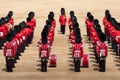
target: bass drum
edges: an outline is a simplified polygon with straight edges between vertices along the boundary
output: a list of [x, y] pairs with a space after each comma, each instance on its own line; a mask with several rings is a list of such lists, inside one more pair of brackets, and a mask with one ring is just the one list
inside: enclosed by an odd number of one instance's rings
[[50, 63], [49, 61], [50, 68], [51, 67], [56, 67], [57, 58], [55, 54], [51, 54], [49, 58]]

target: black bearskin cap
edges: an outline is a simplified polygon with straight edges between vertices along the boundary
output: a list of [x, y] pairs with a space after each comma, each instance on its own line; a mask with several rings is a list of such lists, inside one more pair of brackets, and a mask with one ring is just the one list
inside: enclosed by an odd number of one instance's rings
[[3, 22], [0, 18], [0, 28], [3, 24]]
[[99, 24], [99, 20], [98, 19], [94, 19], [93, 23], [94, 21], [94, 25]]
[[49, 13], [54, 19], [54, 13], [55, 12], [51, 11]]
[[11, 11], [10, 10], [7, 16], [11, 18], [13, 16], [13, 12]]
[[35, 13], [31, 11], [31, 12], [28, 13], [28, 17], [31, 19], [35, 16]]
[[115, 18], [111, 18], [110, 21], [111, 24], [115, 27], [117, 23], [116, 19]]
[[46, 20], [46, 25], [51, 25], [51, 20], [47, 19], [49, 20]]
[[63, 8], [61, 8], [61, 15], [65, 15], [65, 9]]
[[90, 12], [87, 12], [87, 17], [88, 17], [92, 14]]
[[120, 30], [120, 23], [116, 23], [115, 28], [118, 30]]
[[109, 22], [111, 18], [111, 14], [107, 14], [106, 17]]
[[100, 39], [102, 42], [106, 41], [106, 36], [103, 32], [99, 32], [98, 34]]
[[23, 20], [19, 25], [22, 30], [24, 27], [26, 27], [26, 24]]
[[74, 11], [70, 11], [70, 15], [71, 17], [74, 16], [75, 12], [74, 14]]
[[98, 33], [102, 31], [101, 28], [102, 27], [98, 24], [94, 27], [97, 33]]
[[110, 12], [109, 10], [105, 10], [105, 16], [106, 16], [111, 13]]
[[28, 17], [26, 20], [28, 22], [32, 21], [30, 20], [32, 19]]
[[80, 38], [76, 38], [75, 41], [77, 44], [81, 43], [81, 39]]
[[91, 15], [88, 15], [90, 16], [88, 17], [91, 23], [94, 19], [95, 18]]

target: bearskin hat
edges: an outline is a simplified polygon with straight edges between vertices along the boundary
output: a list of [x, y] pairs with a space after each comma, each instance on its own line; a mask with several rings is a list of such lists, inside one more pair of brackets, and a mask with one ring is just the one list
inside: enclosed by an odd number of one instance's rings
[[120, 30], [120, 23], [116, 23], [115, 28], [118, 30]]
[[101, 28], [100, 24], [96, 24], [95, 26], [94, 24], [94, 29], [97, 31], [99, 31]]
[[79, 22], [78, 24], [77, 22], [73, 24], [74, 27], [73, 28], [79, 27]]
[[61, 8], [61, 15], [65, 15], [65, 9], [63, 8]]
[[89, 15], [89, 17], [88, 17], [91, 23], [94, 19], [93, 15]]
[[88, 17], [92, 14], [90, 12], [87, 12], [87, 17]]
[[47, 31], [44, 30], [46, 29], [44, 29], [41, 34], [42, 39], [42, 43], [45, 44], [47, 43]]
[[13, 16], [13, 12], [11, 11], [9, 11], [7, 16], [11, 18]]
[[105, 16], [106, 16], [111, 13], [110, 12], [109, 10], [105, 10]]
[[31, 20], [31, 18], [27, 17], [26, 20], [28, 22], [32, 21]]
[[0, 20], [0, 28], [3, 24], [3, 23], [1, 19]]
[[44, 30], [46, 37], [49, 31], [49, 26], [47, 25], [45, 25], [43, 29], [43, 32]]
[[3, 18], [4, 23], [7, 23], [9, 21], [8, 17], [4, 17], [4, 20]]
[[107, 14], [106, 17], [109, 22], [111, 18], [111, 14]]
[[14, 31], [10, 31], [7, 35], [7, 41], [9, 41], [9, 42], [13, 39], [14, 35]]
[[77, 17], [75, 16], [73, 16], [71, 17], [73, 24], [76, 24], [77, 22]]
[[52, 21], [50, 22], [54, 21], [54, 19], [51, 14], [48, 14], [48, 20]]
[[54, 13], [55, 12], [51, 11], [49, 13], [54, 19]]
[[106, 37], [104, 33], [103, 32], [99, 32], [98, 34], [99, 38], [102, 42], [106, 41]]
[[22, 30], [26, 25], [26, 24], [23, 20], [19, 25], [19, 26], [21, 29]]
[[75, 27], [74, 29], [74, 33], [75, 35], [79, 34], [80, 36], [80, 28], [79, 27]]
[[99, 20], [98, 19], [94, 19], [93, 23], [94, 21], [94, 25], [99, 24]]
[[100, 24], [96, 24], [96, 28], [100, 28], [101, 30], [101, 25]]
[[20, 26], [16, 25], [14, 27], [15, 34], [17, 34], [19, 31], [19, 27]]
[[31, 19], [35, 16], [35, 13], [31, 11], [31, 12], [28, 13], [28, 17]]
[[49, 20], [46, 20], [46, 25], [51, 26], [51, 20], [47, 19]]
[[74, 30], [74, 33], [75, 37], [80, 39], [81, 40], [82, 40], [81, 33], [80, 29], [76, 27]]
[[75, 15], [74, 11], [70, 11], [70, 15], [71, 17]]
[[115, 27], [116, 27], [117, 22], [115, 18], [111, 18], [110, 21], [111, 24]]
[[80, 38], [76, 38], [75, 41], [77, 44], [81, 43], [81, 39]]

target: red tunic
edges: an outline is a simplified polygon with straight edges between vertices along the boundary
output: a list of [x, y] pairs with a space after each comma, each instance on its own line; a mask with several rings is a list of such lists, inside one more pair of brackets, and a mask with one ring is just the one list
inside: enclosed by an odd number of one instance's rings
[[77, 44], [75, 43], [72, 48], [72, 54], [73, 58], [82, 58], [83, 56], [83, 48], [82, 43]]
[[69, 26], [73, 26], [71, 16], [68, 20], [68, 24]]
[[36, 19], [34, 18], [32, 18], [31, 21], [32, 24], [33, 22], [33, 26], [36, 27]]
[[1, 26], [0, 28], [0, 38], [4, 38], [5, 36], [4, 30]]
[[9, 23], [13, 26], [11, 27], [14, 27], [14, 19], [12, 18], [7, 22]]
[[14, 57], [15, 53], [15, 52], [14, 48], [15, 50], [13, 43], [11, 42], [7, 42], [4, 47], [4, 56], [7, 57]]
[[23, 43], [22, 34], [19, 33], [15, 35], [15, 39], [16, 37], [19, 41], [19, 46]]
[[48, 58], [49, 56], [49, 50], [50, 46], [48, 44], [44, 44], [41, 43], [40, 47], [39, 45], [39, 57], [42, 58]]
[[89, 18], [86, 18], [85, 22], [86, 26], [87, 26], [89, 22]]
[[56, 25], [56, 21], [54, 21], [56, 20], [52, 21], [52, 25], [54, 28], [55, 30]]
[[72, 29], [73, 31], [73, 23], [71, 17], [68, 19], [68, 23], [70, 31], [70, 33]]
[[34, 26], [33, 23], [29, 22], [28, 23], [27, 21], [26, 26], [30, 26], [31, 30], [34, 30]]
[[60, 15], [59, 18], [60, 25], [66, 25], [67, 22], [66, 15]]
[[96, 51], [98, 56], [101, 57], [106, 57], [108, 52], [108, 48], [106, 44], [106, 43], [99, 41], [98, 40], [96, 47]]

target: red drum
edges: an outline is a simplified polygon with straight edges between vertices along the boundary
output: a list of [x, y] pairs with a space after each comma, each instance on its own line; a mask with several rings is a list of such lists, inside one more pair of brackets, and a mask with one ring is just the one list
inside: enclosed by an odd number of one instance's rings
[[49, 65], [50, 63], [50, 67], [56, 67], [56, 64], [57, 60], [56, 62], [57, 58], [55, 54], [51, 54], [49, 58], [50, 62]]
[[85, 67], [89, 67], [89, 58], [88, 54], [83, 54], [83, 56], [81, 60], [81, 64], [83, 64], [81, 66]]

